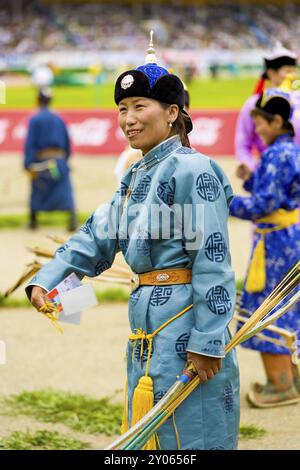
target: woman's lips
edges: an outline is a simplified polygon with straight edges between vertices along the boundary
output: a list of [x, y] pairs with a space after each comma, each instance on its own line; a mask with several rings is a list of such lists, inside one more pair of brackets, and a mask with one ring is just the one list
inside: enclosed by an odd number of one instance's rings
[[131, 131], [127, 131], [127, 135], [129, 139], [130, 138], [134, 137], [140, 133], [142, 131], [138, 130], [129, 130]]

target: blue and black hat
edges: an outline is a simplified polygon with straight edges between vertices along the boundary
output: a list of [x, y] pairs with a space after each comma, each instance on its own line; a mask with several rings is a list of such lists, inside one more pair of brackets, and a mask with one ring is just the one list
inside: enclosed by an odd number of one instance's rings
[[119, 76], [116, 82], [114, 97], [116, 104], [125, 98], [132, 97], [141, 97], [150, 98], [168, 104], [177, 104], [181, 112], [184, 116], [184, 120], [187, 133], [191, 132], [193, 125], [190, 117], [184, 109], [186, 98], [186, 94], [184, 86], [179, 77], [171, 73], [166, 69], [158, 65], [155, 55], [151, 33], [151, 38], [146, 59], [146, 63], [136, 69], [126, 71]]
[[293, 134], [294, 130], [292, 123], [290, 121], [292, 117], [293, 113], [293, 108], [291, 104], [291, 97], [289, 93], [283, 90], [279, 87], [280, 88], [270, 88], [266, 90], [261, 94], [256, 103], [254, 110], [252, 110], [251, 115], [252, 116], [259, 114], [263, 116], [270, 117], [277, 115], [279, 115], [282, 117], [284, 124], [284, 128], [288, 130]]

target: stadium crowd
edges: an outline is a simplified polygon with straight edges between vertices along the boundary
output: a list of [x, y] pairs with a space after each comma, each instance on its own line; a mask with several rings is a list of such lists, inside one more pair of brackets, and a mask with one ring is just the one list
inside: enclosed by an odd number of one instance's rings
[[147, 38], [144, 32], [149, 30], [149, 26], [154, 29], [161, 47], [172, 47], [178, 49], [195, 49], [213, 47], [234, 50], [238, 50], [259, 47], [269, 47], [271, 41], [277, 38], [291, 47], [300, 43], [300, 5], [288, 3], [284, 6], [277, 4], [268, 4], [260, 5], [231, 3], [202, 6], [180, 6], [178, 2], [171, 6], [147, 3], [130, 6], [119, 4], [92, 3], [43, 5], [37, 2], [27, 1], [19, 13], [13, 12], [8, 3], [0, 9], [0, 54], [30, 54], [38, 51], [59, 50], [66, 50], [75, 46], [80, 50], [127, 50], [134, 46], [145, 50]]

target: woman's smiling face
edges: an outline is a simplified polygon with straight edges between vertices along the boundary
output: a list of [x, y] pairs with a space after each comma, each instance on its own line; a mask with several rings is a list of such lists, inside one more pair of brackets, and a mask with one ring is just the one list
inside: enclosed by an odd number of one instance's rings
[[175, 121], [178, 113], [178, 109], [177, 105], [171, 105], [167, 107], [163, 107], [159, 101], [142, 97], [128, 97], [119, 102], [119, 114], [118, 118], [119, 124], [130, 144], [132, 148], [141, 149], [144, 155], [157, 145], [167, 139], [170, 135], [171, 128], [169, 123]]

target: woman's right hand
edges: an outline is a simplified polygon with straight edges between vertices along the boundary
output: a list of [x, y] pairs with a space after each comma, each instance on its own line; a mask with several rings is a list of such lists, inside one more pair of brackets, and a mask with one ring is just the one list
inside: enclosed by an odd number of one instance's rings
[[53, 312], [53, 308], [49, 307], [46, 307], [46, 303], [49, 304], [49, 300], [46, 295], [47, 291], [44, 289], [38, 286], [34, 286], [31, 293], [31, 302], [34, 307], [40, 312], [40, 308], [44, 306], [43, 313], [49, 313]]
[[249, 180], [252, 174], [252, 173], [251, 169], [245, 164], [243, 163], [239, 165], [236, 170], [236, 176], [246, 182], [247, 181]]

